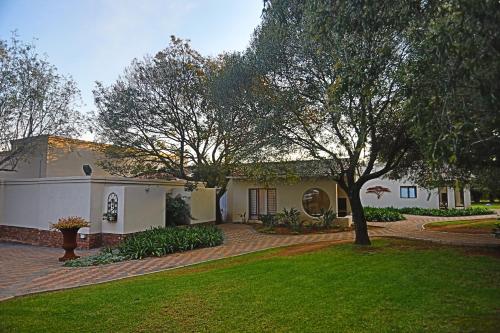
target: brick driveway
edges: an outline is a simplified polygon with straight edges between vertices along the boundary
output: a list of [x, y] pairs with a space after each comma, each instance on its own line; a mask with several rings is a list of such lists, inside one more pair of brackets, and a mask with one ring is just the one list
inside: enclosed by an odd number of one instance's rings
[[[270, 235], [257, 233], [254, 229], [248, 226], [239, 224], [225, 224], [220, 226], [223, 230], [226, 238], [224, 244], [218, 247], [195, 250], [183, 253], [179, 253], [157, 258], [150, 258], [99, 266], [76, 268], [70, 268], [62, 267], [57, 258], [62, 254], [60, 249], [5, 243], [0, 243], [0, 300], [20, 295], [44, 291], [68, 288], [104, 282], [168, 269], [257, 251], [270, 248], [290, 245], [326, 241], [340, 241], [351, 240], [355, 237], [353, 232], [346, 232], [327, 234], [295, 235]], [[370, 237], [400, 237], [404, 238], [428, 240], [459, 245], [486, 246], [500, 246], [500, 240], [494, 238], [490, 235], [464, 234], [429, 231], [422, 228], [425, 223], [455, 219], [480, 219], [492, 216], [460, 217], [456, 218], [411, 216], [407, 214], [407, 220], [393, 223], [369, 223], [380, 228], [370, 229]], [[85, 251], [79, 250], [79, 255], [88, 255], [96, 251]]]

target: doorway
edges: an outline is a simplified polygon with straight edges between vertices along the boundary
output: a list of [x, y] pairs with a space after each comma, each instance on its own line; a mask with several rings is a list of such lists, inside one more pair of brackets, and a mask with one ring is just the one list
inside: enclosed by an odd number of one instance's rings
[[339, 197], [337, 200], [337, 203], [338, 217], [345, 217], [347, 214], [347, 198], [343, 198]]
[[439, 208], [442, 209], [448, 209], [448, 192], [446, 187], [440, 187], [439, 190]]

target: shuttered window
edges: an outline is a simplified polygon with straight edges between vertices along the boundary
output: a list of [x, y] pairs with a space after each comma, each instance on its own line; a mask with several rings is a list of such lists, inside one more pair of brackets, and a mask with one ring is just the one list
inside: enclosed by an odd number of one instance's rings
[[249, 189], [249, 219], [258, 219], [262, 215], [272, 214], [276, 214], [277, 208], [277, 202], [276, 189], [257, 188], [255, 189]]

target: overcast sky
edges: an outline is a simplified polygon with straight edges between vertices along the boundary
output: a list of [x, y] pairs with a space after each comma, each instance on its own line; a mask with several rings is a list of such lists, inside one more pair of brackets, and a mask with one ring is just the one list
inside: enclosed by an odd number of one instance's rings
[[37, 49], [42, 53], [46, 53], [50, 62], [58, 68], [60, 73], [72, 75], [81, 90], [83, 101], [86, 105], [81, 108], [85, 111], [93, 110], [92, 89], [96, 80], [109, 84], [113, 82], [133, 58], [154, 53], [167, 46], [171, 34], [186, 39], [190, 39], [193, 47], [205, 55], [217, 55], [223, 51], [244, 50], [248, 44], [253, 30], [259, 24], [263, 0], [72, 0], [0, 0], [0, 39], [9, 39], [12, 30], [17, 30], [20, 39], [27, 41], [36, 38]]

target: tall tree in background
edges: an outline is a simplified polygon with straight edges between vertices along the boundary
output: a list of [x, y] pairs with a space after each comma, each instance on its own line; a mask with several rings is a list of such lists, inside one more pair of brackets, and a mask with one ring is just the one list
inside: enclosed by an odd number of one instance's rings
[[415, 61], [409, 81], [412, 89], [408, 91], [408, 106], [415, 111], [414, 133], [423, 149], [427, 160], [435, 167], [445, 164], [451, 167], [482, 175], [484, 167], [490, 169], [500, 168], [500, 2], [493, 0], [476, 1], [472, 0], [444, 0], [428, 2], [432, 8], [428, 22], [419, 34], [415, 34], [412, 39], [413, 54]]
[[248, 105], [244, 101], [230, 98], [231, 93], [245, 88], [241, 71], [243, 67], [235, 65], [240, 61], [238, 55], [227, 55], [214, 59], [206, 58], [191, 48], [188, 42], [172, 37], [169, 46], [157, 54], [154, 58], [146, 57], [142, 60], [135, 60], [122, 77], [109, 87], [98, 84], [94, 92], [98, 112], [97, 116], [98, 134], [102, 141], [113, 144], [107, 147], [105, 151], [108, 157], [112, 157], [104, 165], [110, 172], [131, 176], [154, 174], [161, 171], [183, 179], [206, 182], [209, 187], [218, 187], [217, 202], [217, 220], [220, 221], [219, 198], [224, 193], [228, 175], [235, 164], [245, 158], [252, 150], [247, 147], [255, 141], [249, 138], [253, 134], [245, 109]]
[[415, 142], [409, 135], [412, 115], [404, 111], [405, 89], [403, 82], [413, 58], [409, 55], [408, 34], [416, 28], [424, 10], [419, 1], [378, 1], [366, 2], [318, 0], [298, 1], [273, 0], [265, 2], [263, 22], [256, 32], [255, 38], [249, 51], [254, 58], [257, 75], [265, 88], [265, 93], [260, 96], [261, 113], [256, 117], [260, 119], [261, 128], [265, 128], [269, 146], [280, 149], [290, 154], [323, 161], [330, 171], [330, 175], [348, 195], [352, 209], [356, 233], [355, 244], [370, 244], [360, 196], [360, 189], [366, 182], [384, 175], [400, 166], [406, 160], [419, 156]]
[[11, 147], [11, 140], [26, 139], [41, 135], [63, 135], [70, 136], [78, 133], [82, 120], [82, 116], [76, 109], [76, 103], [79, 98], [79, 91], [72, 79], [58, 74], [57, 69], [37, 53], [34, 45], [20, 42], [14, 34], [10, 41], [0, 40], [0, 150], [4, 151], [0, 155], [0, 171], [15, 171], [17, 163], [31, 153], [30, 141], [26, 140]]

